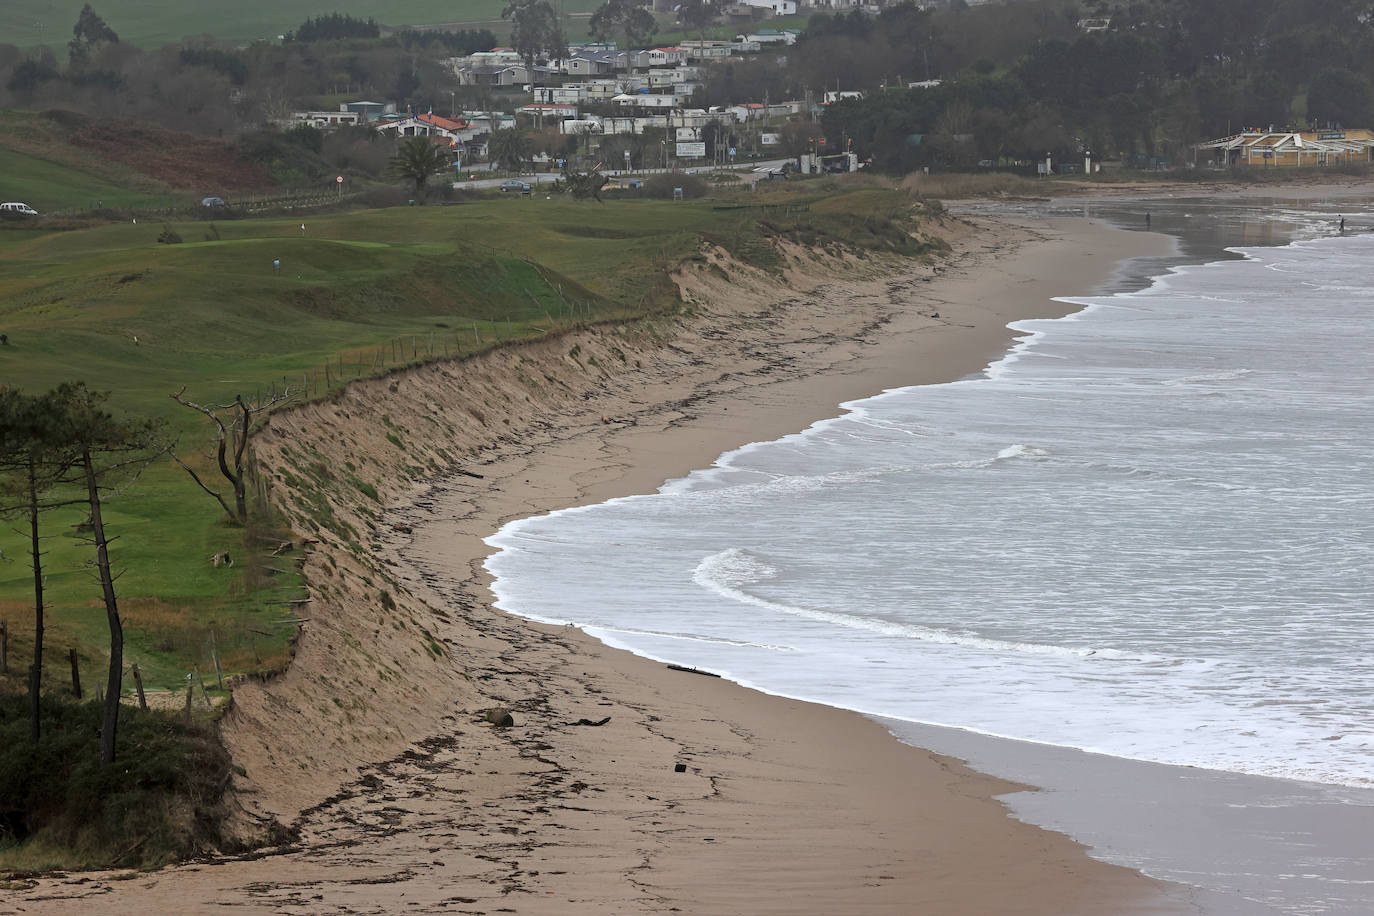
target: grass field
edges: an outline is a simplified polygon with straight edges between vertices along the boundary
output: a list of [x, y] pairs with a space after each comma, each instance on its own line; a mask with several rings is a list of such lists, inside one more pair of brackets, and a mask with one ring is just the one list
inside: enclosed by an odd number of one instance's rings
[[[188, 37], [208, 34], [215, 38], [238, 41], [271, 40], [317, 15], [336, 12], [393, 26], [464, 22], [483, 23], [498, 21], [505, 0], [395, 0], [381, 8], [370, 0], [335, 0], [326, 6], [307, 0], [242, 0], [236, 3], [187, 3], [176, 0], [101, 0], [93, 6], [122, 40], [143, 47], [156, 47]], [[24, 47], [41, 44], [64, 48], [85, 0], [6, 0], [0, 7], [0, 40]], [[589, 12], [601, 4], [595, 0], [564, 0], [564, 11], [571, 16]]]
[[[781, 235], [812, 244], [843, 242], [875, 249], [904, 250], [911, 199], [889, 190], [863, 189], [836, 194], [801, 184], [718, 200], [578, 202], [567, 198], [490, 198], [444, 207], [399, 208], [307, 216], [303, 233], [300, 218], [159, 224], [103, 224], [67, 232], [0, 231], [0, 368], [0, 379], [35, 393], [72, 379], [112, 393], [113, 407], [164, 419], [179, 437], [178, 454], [214, 476], [207, 459], [213, 428], [168, 396], [186, 386], [188, 398], [204, 403], [227, 403], [289, 384], [323, 394], [327, 385], [433, 355], [459, 355], [494, 341], [539, 335], [552, 326], [638, 314], [676, 303], [668, 272], [709, 239], [764, 267], [777, 261], [768, 239]], [[273, 573], [245, 561], [228, 570], [211, 568], [210, 555], [242, 548], [242, 532], [172, 463], [155, 465], [133, 490], [108, 504], [107, 527], [121, 538], [114, 547], [131, 660], [141, 664], [151, 687], [177, 687], [193, 665], [209, 672], [212, 639], [230, 672], [269, 667], [285, 661], [287, 602], [302, 591], [288, 556]], [[83, 516], [74, 511], [48, 520], [49, 675], [64, 684], [66, 648], [80, 650], [88, 688], [103, 664], [104, 612], [75, 526]], [[25, 539], [7, 523], [0, 526], [0, 618], [12, 627], [11, 658], [23, 658], [31, 629], [31, 583]], [[165, 228], [180, 234], [182, 244], [158, 244]]]
[[[66, 124], [34, 112], [10, 109], [0, 110], [0, 201], [25, 201], [41, 213], [72, 208], [93, 208], [99, 202], [108, 208], [159, 208], [190, 203], [195, 197], [188, 191], [178, 191], [126, 164], [75, 145], [71, 138], [85, 126], [86, 120], [75, 115], [65, 115]], [[128, 143], [130, 153], [139, 154], [157, 142], [164, 149], [177, 147], [166, 138], [181, 140], [188, 135], [159, 132], [141, 147]], [[214, 143], [197, 137], [191, 141], [198, 144]]]
[[108, 208], [157, 208], [171, 206], [177, 199], [169, 195], [157, 195], [119, 185], [105, 179], [60, 163], [0, 147], [0, 200], [26, 202], [41, 213], [68, 208], [94, 208], [98, 201]]

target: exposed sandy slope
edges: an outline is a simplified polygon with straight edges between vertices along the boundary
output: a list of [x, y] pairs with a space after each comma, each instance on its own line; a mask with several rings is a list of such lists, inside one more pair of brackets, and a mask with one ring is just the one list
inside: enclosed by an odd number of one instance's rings
[[[783, 435], [836, 412], [835, 404], [892, 386], [950, 379], [974, 371], [1006, 347], [1008, 319], [1062, 312], [1047, 296], [1085, 291], [1119, 258], [1163, 243], [1078, 221], [1043, 228], [951, 224], [944, 229], [960, 252], [947, 267], [795, 259], [787, 283], [713, 257], [680, 278], [689, 312], [619, 329], [591, 329], [353, 387], [335, 403], [308, 406], [276, 417], [257, 449], [298, 529], [322, 540], [306, 567], [313, 593], [291, 670], [273, 682], [238, 687], [224, 733], [244, 774], [236, 782], [245, 828], [278, 820], [299, 829], [299, 845], [266, 857], [181, 867], [127, 880], [46, 881], [0, 901], [0, 912], [58, 912], [78, 896], [105, 913], [272, 911], [278, 912], [763, 913], [1033, 913], [1186, 911], [1186, 905], [1133, 872], [1097, 863], [1066, 838], [1012, 821], [992, 796], [1009, 787], [944, 758], [900, 745], [875, 724], [853, 714], [758, 694], [713, 678], [676, 671], [606, 648], [577, 631], [522, 622], [491, 609], [481, 564], [484, 537], [509, 518], [652, 488], [745, 442]], [[324, 482], [333, 499], [322, 507], [290, 484], [307, 476]], [[514, 711], [514, 727], [493, 729], [482, 713], [495, 705]], [[316, 522], [329, 516], [364, 547], [357, 550]], [[364, 495], [350, 477], [376, 485], [380, 500]]]

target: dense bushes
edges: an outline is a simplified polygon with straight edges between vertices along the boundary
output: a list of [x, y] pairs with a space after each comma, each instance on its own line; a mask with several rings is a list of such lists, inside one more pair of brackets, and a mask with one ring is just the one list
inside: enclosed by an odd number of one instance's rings
[[229, 757], [215, 737], [201, 726], [187, 726], [168, 713], [125, 707], [121, 714], [116, 761], [107, 768], [99, 765], [99, 733], [102, 711], [97, 702], [77, 702], [46, 695], [42, 698], [43, 737], [38, 746], [30, 743], [27, 695], [0, 696], [0, 864], [16, 856], [24, 844], [64, 851], [49, 863], [24, 857], [25, 864], [147, 866], [161, 864], [208, 849], [219, 842], [214, 814], [229, 778]]

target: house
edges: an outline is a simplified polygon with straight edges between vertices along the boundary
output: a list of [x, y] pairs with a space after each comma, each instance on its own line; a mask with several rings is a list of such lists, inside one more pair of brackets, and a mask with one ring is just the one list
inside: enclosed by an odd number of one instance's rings
[[730, 42], [715, 40], [685, 40], [678, 45], [685, 51], [687, 61], [713, 61], [729, 58], [734, 52], [734, 45]]
[[611, 99], [612, 103], [618, 107], [628, 109], [672, 110], [677, 107], [677, 97], [673, 95], [652, 94], [644, 93], [624, 93]]
[[533, 94], [535, 103], [558, 104], [569, 104], [576, 105], [587, 98], [585, 86], [578, 84], [566, 84], [562, 86], [547, 86], [534, 87]]
[[571, 104], [549, 103], [532, 103], [518, 108], [516, 113], [533, 116], [539, 123], [557, 121], [578, 116], [578, 106]]
[[728, 112], [721, 110], [709, 111], [701, 109], [679, 109], [669, 113], [667, 118], [669, 125], [680, 129], [685, 128], [697, 130], [712, 123], [725, 124], [731, 124], [735, 122]]
[[499, 129], [513, 129], [516, 125], [516, 120], [513, 115], [502, 112], [485, 112], [465, 111], [462, 116], [469, 124], [472, 130], [476, 131], [478, 135], [487, 134]]
[[468, 65], [476, 67], [489, 67], [498, 68], [522, 63], [523, 59], [519, 53], [511, 48], [496, 48], [489, 51], [481, 52], [475, 52], [466, 59]]
[[824, 95], [822, 104], [827, 105], [843, 100], [862, 100], [864, 96], [863, 91], [826, 91]]
[[795, 44], [800, 34], [798, 30], [790, 29], [779, 30], [769, 29], [762, 29], [749, 34], [737, 36], [736, 43], [755, 44], [760, 47], [767, 46], [789, 46]]
[[1194, 149], [1210, 152], [1213, 163], [1220, 166], [1241, 167], [1305, 167], [1374, 162], [1374, 131], [1367, 129], [1336, 129], [1328, 130], [1283, 131], [1248, 129], [1229, 137], [1200, 144]]
[[[510, 87], [530, 84], [530, 71], [521, 63], [501, 66], [466, 66], [454, 72], [460, 85], [469, 86]], [[541, 70], [536, 66], [536, 71]]]
[[676, 69], [660, 69], [650, 69], [645, 75], [648, 87], [652, 90], [670, 89], [679, 79]]
[[443, 118], [430, 112], [412, 115], [391, 115], [380, 119], [377, 123], [378, 130], [397, 136], [427, 136], [446, 141], [455, 146], [472, 139], [482, 131], [464, 118]]
[[766, 117], [767, 107], [761, 103], [744, 103], [732, 106], [726, 106], [723, 110], [730, 113], [735, 120], [742, 123], [757, 120], [761, 120]]
[[568, 118], [559, 122], [559, 132], [564, 135], [574, 135], [597, 134], [602, 132], [602, 119], [594, 116], [582, 119], [576, 118]]
[[570, 76], [591, 77], [608, 76], [620, 71], [629, 69], [627, 52], [615, 50], [595, 50], [579, 49], [557, 63], [559, 69]]
[[771, 16], [791, 16], [797, 14], [797, 5], [796, 0], [734, 0], [737, 4], [763, 10]]
[[639, 52], [644, 63], [638, 64], [639, 68], [676, 66], [687, 61], [687, 52], [679, 47], [661, 47]]
[[367, 123], [367, 118], [357, 112], [327, 111], [294, 111], [291, 119], [290, 126], [311, 126], [321, 130], [334, 130], [343, 127], [355, 126], [361, 123]]
[[340, 112], [354, 112], [364, 117], [372, 122], [387, 114], [396, 112], [396, 103], [387, 103], [368, 101], [360, 101], [340, 103]]

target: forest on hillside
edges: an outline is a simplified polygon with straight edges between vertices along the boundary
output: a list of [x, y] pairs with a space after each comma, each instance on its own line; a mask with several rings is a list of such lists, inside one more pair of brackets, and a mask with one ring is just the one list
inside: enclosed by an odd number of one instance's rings
[[[714, 65], [692, 104], [702, 106], [789, 99], [823, 100], [825, 91], [862, 91], [865, 97], [826, 106], [819, 125], [831, 150], [850, 148], [886, 171], [971, 168], [980, 162], [1075, 156], [1085, 150], [1134, 162], [1182, 157], [1193, 143], [1251, 126], [1374, 125], [1374, 5], [1364, 0], [1022, 0], [933, 9], [902, 2], [878, 13], [813, 14], [800, 42], [781, 51], [734, 58]], [[345, 95], [394, 101], [403, 109], [443, 111], [500, 104], [487, 88], [459, 86], [441, 59], [494, 45], [491, 32], [420, 32], [381, 36], [366, 28], [303, 27], [287, 41], [236, 46], [207, 38], [145, 51], [118, 41], [117, 24], [83, 14], [64, 53], [0, 45], [0, 108], [66, 109], [92, 116], [136, 119], [213, 136], [234, 136], [257, 130], [297, 108]]]
[[[829, 141], [847, 143], [885, 169], [902, 172], [920, 166], [959, 168], [984, 160], [1069, 156], [1088, 149], [1103, 157], [1134, 161], [1183, 156], [1194, 142], [1235, 133], [1245, 127], [1368, 126], [1374, 123], [1374, 7], [1362, 0], [1145, 0], [1120, 4], [1100, 1], [1083, 4], [1049, 1], [933, 13], [899, 5], [873, 17], [814, 17], [793, 68], [826, 85], [868, 90], [864, 99], [831, 105], [822, 120]], [[935, 89], [882, 89], [914, 79], [942, 78]], [[1080, 23], [1085, 18], [1110, 19], [1109, 29], [1086, 32]], [[834, 66], [843, 54], [863, 63], [846, 76]]]

